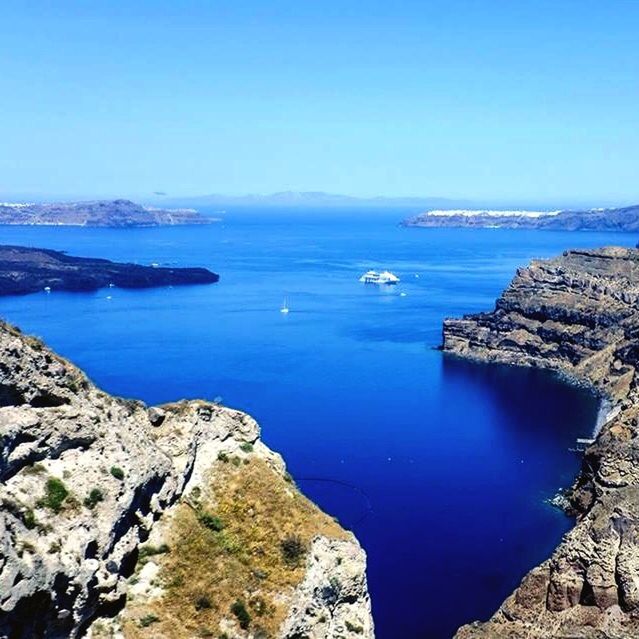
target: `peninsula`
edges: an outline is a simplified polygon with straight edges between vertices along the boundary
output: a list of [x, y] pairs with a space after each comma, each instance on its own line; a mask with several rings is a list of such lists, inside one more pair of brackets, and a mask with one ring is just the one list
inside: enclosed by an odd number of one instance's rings
[[490, 228], [561, 230], [576, 231], [580, 230], [599, 231], [639, 231], [639, 205], [617, 208], [599, 208], [583, 210], [566, 210], [544, 211], [514, 210], [445, 209], [429, 210], [418, 215], [404, 220], [402, 224], [408, 227], [438, 228], [443, 227]]
[[58, 251], [36, 248], [0, 245], [0, 295], [25, 294], [45, 290], [88, 291], [110, 286], [125, 288], [146, 288], [170, 285], [203, 284], [213, 283], [219, 281], [219, 275], [204, 268], [169, 268], [114, 262], [104, 259], [73, 257]]
[[249, 415], [201, 399], [150, 407], [138, 401], [115, 398], [97, 388], [78, 368], [14, 327], [0, 321], [0, 549], [0, 636], [18, 639], [51, 639], [62, 638], [185, 639], [195, 637], [273, 638], [282, 639], [341, 637], [348, 639], [373, 639], [374, 633], [365, 573], [365, 555], [355, 538], [301, 494], [286, 471], [283, 460], [260, 440], [260, 428]]
[[572, 380], [587, 385], [609, 401], [612, 407], [594, 442], [586, 448], [580, 475], [565, 496], [570, 513], [576, 517], [576, 523], [549, 559], [532, 570], [489, 621], [462, 627], [455, 636], [459, 639], [552, 638], [578, 637], [586, 639], [639, 636], [639, 389], [636, 384], [639, 359], [639, 250], [611, 247], [595, 250], [571, 250], [554, 259], [533, 261], [528, 268], [520, 269], [492, 311], [444, 321], [443, 352], [483, 362], [495, 362], [552, 369]]
[[146, 207], [125, 199], [78, 202], [44, 203], [0, 203], [0, 225], [92, 226], [97, 227], [149, 227], [167, 225], [181, 225], [204, 224], [218, 221], [198, 213], [195, 209], [166, 209]]

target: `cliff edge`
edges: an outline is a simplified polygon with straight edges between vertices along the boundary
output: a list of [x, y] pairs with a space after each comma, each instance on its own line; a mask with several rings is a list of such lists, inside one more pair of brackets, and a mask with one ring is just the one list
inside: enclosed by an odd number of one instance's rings
[[474, 228], [494, 228], [577, 231], [582, 230], [617, 231], [633, 232], [639, 230], [639, 204], [616, 208], [598, 208], [582, 210], [565, 210], [545, 211], [511, 210], [449, 209], [432, 210], [426, 211], [403, 221], [402, 226], [432, 228], [451, 227]]
[[0, 636], [14, 639], [79, 637], [156, 638], [216, 637], [251, 638], [373, 638], [373, 626], [365, 574], [365, 556], [356, 539], [297, 491], [280, 458], [260, 441], [258, 424], [246, 414], [205, 401], [186, 401], [150, 408], [138, 401], [115, 398], [95, 387], [80, 370], [48, 349], [42, 342], [0, 322]]
[[565, 497], [577, 522], [548, 560], [532, 570], [489, 621], [462, 627], [455, 636], [459, 639], [580, 637], [594, 639], [639, 637], [639, 421], [639, 393], [635, 376], [639, 363], [639, 250], [610, 247], [597, 250], [571, 250], [554, 259], [533, 261], [529, 267], [519, 270], [490, 313], [482, 313], [445, 321], [443, 331], [443, 351], [479, 361], [534, 366], [554, 370], [578, 382], [585, 383], [611, 402], [611, 410], [594, 443], [586, 449], [580, 474]]

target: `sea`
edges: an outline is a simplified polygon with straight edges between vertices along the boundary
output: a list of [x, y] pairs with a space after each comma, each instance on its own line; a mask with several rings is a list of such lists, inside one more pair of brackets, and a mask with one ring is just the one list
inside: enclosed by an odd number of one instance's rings
[[[636, 236], [619, 233], [403, 228], [398, 224], [411, 210], [242, 210], [223, 211], [222, 221], [206, 226], [118, 229], [55, 227], [0, 227], [1, 243], [61, 249], [73, 255], [169, 266], [205, 266], [221, 275], [217, 284], [141, 290], [106, 289], [88, 293], [41, 292], [25, 296], [0, 298], [0, 316], [37, 336], [84, 369], [95, 382], [109, 392], [154, 404], [182, 398], [207, 398], [249, 412], [260, 422], [264, 441], [283, 455], [301, 490], [357, 535], [368, 556], [368, 579], [378, 639], [437, 639], [451, 637], [461, 624], [488, 618], [531, 568], [546, 558], [573, 523], [547, 500], [572, 482], [581, 462], [572, 449], [577, 438], [591, 436], [597, 420], [599, 400], [545, 372], [460, 361], [438, 352], [443, 318], [492, 309], [496, 299], [518, 269], [533, 259], [554, 256], [569, 248], [635, 244]], [[379, 287], [358, 282], [368, 269], [389, 269], [402, 279], [397, 286]], [[290, 313], [279, 312], [286, 299]]]

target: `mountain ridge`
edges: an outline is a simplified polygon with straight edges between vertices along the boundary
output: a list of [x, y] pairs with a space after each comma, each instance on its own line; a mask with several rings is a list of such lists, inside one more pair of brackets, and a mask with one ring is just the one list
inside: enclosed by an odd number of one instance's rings
[[127, 199], [116, 199], [114, 200], [98, 200], [40, 203], [32, 202], [26, 203], [20, 202], [14, 203], [0, 202], [0, 225], [31, 225], [113, 227], [123, 228], [132, 227], [149, 227], [169, 225], [207, 224], [217, 220], [204, 216], [192, 208], [166, 209], [144, 206]]

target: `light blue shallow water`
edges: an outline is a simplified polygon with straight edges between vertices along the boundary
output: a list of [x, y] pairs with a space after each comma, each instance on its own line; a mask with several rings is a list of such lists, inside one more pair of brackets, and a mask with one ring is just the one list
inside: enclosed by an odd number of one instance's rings
[[[474, 365], [446, 358], [432, 348], [439, 343], [442, 318], [490, 308], [516, 269], [534, 257], [552, 256], [572, 246], [634, 245], [634, 236], [622, 234], [404, 229], [396, 226], [403, 213], [306, 212], [301, 213], [229, 212], [221, 225], [135, 230], [0, 227], [0, 242], [63, 249], [75, 254], [138, 262], [206, 266], [222, 275], [216, 285], [129, 291], [115, 289], [76, 294], [55, 292], [0, 299], [0, 316], [41, 337], [86, 370], [107, 391], [156, 403], [186, 397], [222, 398], [226, 404], [249, 411], [262, 423], [264, 441], [283, 454], [304, 491], [355, 532], [367, 551], [374, 610], [379, 639], [449, 637], [459, 624], [488, 616], [528, 570], [547, 555], [571, 523], [543, 501], [571, 481], [579, 462], [568, 450], [576, 437], [590, 434], [598, 408], [593, 398], [540, 372]], [[403, 279], [398, 287], [383, 289], [358, 283], [359, 274], [370, 268], [389, 268]], [[278, 311], [285, 296], [292, 311], [286, 316]]]

